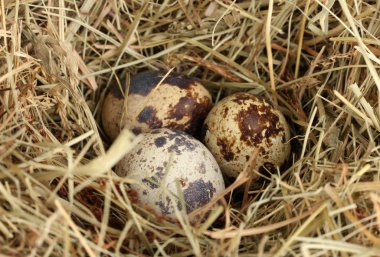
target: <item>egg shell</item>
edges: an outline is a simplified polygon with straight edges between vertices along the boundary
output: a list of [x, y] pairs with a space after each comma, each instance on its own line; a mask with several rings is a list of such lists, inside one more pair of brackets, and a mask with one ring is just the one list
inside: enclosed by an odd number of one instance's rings
[[[222, 192], [225, 188], [223, 177], [218, 165], [215, 159], [209, 151], [201, 142], [189, 135], [181, 131], [162, 128], [143, 134], [141, 141], [115, 166], [115, 173], [121, 176], [125, 176], [137, 182], [135, 184], [131, 184], [131, 188], [136, 191], [139, 204], [146, 206], [160, 216], [171, 218], [176, 218], [174, 208], [183, 209], [178, 197], [182, 194], [186, 208], [186, 214], [208, 203], [214, 197]], [[180, 187], [180, 194], [177, 188], [178, 184]]]
[[116, 97], [113, 93], [108, 93], [105, 98], [103, 103], [102, 112], [102, 123], [105, 134], [112, 140], [113, 140], [117, 137], [124, 125], [123, 118], [124, 102], [124, 98]]
[[113, 85], [110, 91], [105, 98], [102, 113], [102, 122], [105, 133], [109, 136], [111, 140], [115, 139], [119, 132], [123, 127], [127, 127], [136, 134], [163, 127], [185, 131], [190, 134], [194, 134], [201, 126], [207, 114], [212, 107], [212, 98], [207, 89], [196, 80], [178, 75], [170, 74], [160, 83], [165, 73], [157, 71], [145, 71], [132, 76], [126, 101], [126, 111], [124, 111], [124, 95], [122, 90], [118, 85]]
[[254, 151], [258, 148], [258, 155], [256, 158], [256, 169], [259, 169], [265, 165], [266, 168], [273, 168], [277, 166], [281, 166], [289, 156], [290, 152], [290, 145], [288, 142], [290, 138], [290, 133], [288, 125], [283, 115], [268, 102], [264, 98], [247, 93], [235, 93], [219, 101], [209, 113], [202, 128], [202, 140], [214, 156], [218, 163], [223, 173], [230, 177], [237, 177], [243, 170]]

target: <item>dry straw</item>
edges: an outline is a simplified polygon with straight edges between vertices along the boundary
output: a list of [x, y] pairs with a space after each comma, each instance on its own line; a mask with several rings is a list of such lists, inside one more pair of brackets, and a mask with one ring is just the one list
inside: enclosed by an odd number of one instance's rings
[[[54, 0], [0, 0], [0, 256], [123, 256], [127, 253], [142, 256], [380, 256], [380, 150], [378, 146], [380, 133], [380, 81], [378, 73], [380, 62], [380, 30], [379, 1], [340, 0], [312, 1], [275, 0], [265, 1], [191, 1], [86, 0], [80, 1]], [[111, 83], [119, 83], [141, 69], [172, 69], [176, 72], [197, 77], [212, 91], [216, 100], [235, 91], [248, 91], [269, 97], [287, 117], [292, 127], [293, 154], [282, 171], [260, 179], [249, 167], [219, 198], [197, 211], [204, 219], [192, 225], [178, 213], [180, 222], [173, 222], [153, 216], [148, 210], [136, 204], [136, 197], [127, 185], [135, 181], [114, 176], [110, 168], [139, 140], [126, 130], [110, 148], [104, 136], [99, 121], [101, 107], [105, 92]], [[255, 177], [251, 188], [245, 185]]]

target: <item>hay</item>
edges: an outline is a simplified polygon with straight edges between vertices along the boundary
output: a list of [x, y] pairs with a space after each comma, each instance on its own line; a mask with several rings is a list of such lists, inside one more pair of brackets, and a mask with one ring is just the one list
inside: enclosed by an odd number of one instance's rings
[[[378, 146], [380, 131], [380, 79], [378, 73], [380, 66], [380, 37], [379, 1], [278, 1], [128, 1], [0, 0], [0, 256], [117, 256], [127, 253], [142, 256], [380, 256], [380, 150]], [[134, 192], [128, 189], [129, 178], [120, 178], [111, 173], [111, 167], [139, 140], [125, 130], [110, 149], [99, 124], [100, 111], [106, 89], [118, 78], [120, 82], [135, 72], [146, 69], [160, 69], [169, 70], [173, 68], [176, 72], [199, 78], [212, 92], [216, 100], [235, 91], [247, 91], [268, 96], [291, 121], [293, 153], [285, 170], [254, 183], [250, 189], [244, 185], [251, 178], [245, 173], [226, 189], [221, 205], [215, 205], [216, 200], [199, 210], [198, 215], [210, 214], [201, 222], [190, 224], [187, 219], [171, 222], [154, 216], [141, 206], [137, 206]]]

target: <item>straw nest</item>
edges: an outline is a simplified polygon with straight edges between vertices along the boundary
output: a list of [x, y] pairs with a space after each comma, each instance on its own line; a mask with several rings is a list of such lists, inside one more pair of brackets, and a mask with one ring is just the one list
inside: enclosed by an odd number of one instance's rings
[[[380, 188], [380, 151], [378, 146], [380, 131], [380, 81], [378, 73], [380, 61], [380, 32], [379, 1], [318, 1], [284, 1], [278, 0], [260, 1], [166, 1], [128, 1], [0, 0], [0, 256], [118, 256], [126, 253], [143, 256], [379, 256]], [[174, 67], [175, 72], [199, 78], [212, 92], [215, 100], [237, 91], [247, 91], [269, 97], [285, 115], [291, 124], [293, 153], [285, 168], [276, 174], [258, 180], [250, 187], [246, 186], [253, 171], [248, 169], [226, 189], [219, 205], [211, 203], [199, 211], [205, 218], [194, 225], [180, 215], [178, 222], [171, 222], [154, 216], [136, 204], [135, 194], [128, 187], [129, 180], [112, 174], [111, 168], [139, 139], [125, 130], [111, 147], [105, 139], [99, 120], [104, 94], [111, 83], [119, 83], [138, 71], [149, 69], [169, 70]]]

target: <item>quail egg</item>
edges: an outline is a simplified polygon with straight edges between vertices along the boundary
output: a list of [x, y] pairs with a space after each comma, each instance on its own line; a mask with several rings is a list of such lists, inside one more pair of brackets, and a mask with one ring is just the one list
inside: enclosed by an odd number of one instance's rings
[[194, 79], [188, 78], [178, 75], [169, 75], [161, 82], [166, 73], [155, 71], [145, 71], [137, 74], [131, 77], [128, 95], [126, 99], [126, 112], [124, 106], [124, 95], [118, 85], [114, 85], [106, 96], [104, 102], [102, 112], [102, 122], [105, 133], [113, 141], [123, 127], [127, 127], [136, 134], [148, 131], [152, 129], [164, 127], [181, 130], [193, 135], [201, 126], [207, 114], [212, 107], [212, 97], [206, 88]]
[[290, 145], [288, 142], [290, 138], [290, 133], [288, 125], [283, 115], [262, 97], [240, 92], [228, 96], [217, 103], [207, 116], [202, 129], [202, 140], [214, 156], [218, 163], [223, 173], [230, 177], [237, 177], [243, 170], [254, 151], [258, 151], [256, 158], [256, 169], [263, 167], [270, 169], [281, 165], [286, 161], [290, 154]]
[[175, 209], [184, 210], [187, 214], [200, 207], [206, 204], [214, 197], [221, 193], [225, 188], [223, 177], [218, 165], [215, 159], [209, 151], [201, 142], [182, 131], [161, 128], [142, 134], [142, 140], [115, 166], [115, 173], [120, 176], [126, 176], [136, 182], [131, 184], [131, 188], [137, 192], [138, 203], [144, 206], [158, 215], [164, 217], [176, 219]]

